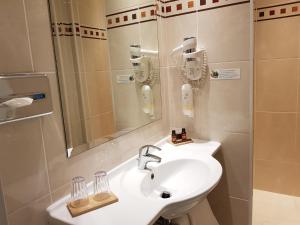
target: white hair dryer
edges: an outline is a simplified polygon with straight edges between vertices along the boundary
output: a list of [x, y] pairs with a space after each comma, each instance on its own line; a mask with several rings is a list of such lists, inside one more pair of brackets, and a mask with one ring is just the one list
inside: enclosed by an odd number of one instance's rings
[[174, 55], [179, 53], [182, 55], [183, 65], [183, 69], [185, 74], [188, 79], [193, 80], [197, 80], [201, 79], [202, 75], [202, 68], [206, 68], [206, 63], [204, 59], [205, 50], [203, 47], [197, 48], [197, 39], [194, 37], [187, 37], [186, 39], [185, 37], [183, 43], [179, 46], [173, 49], [171, 55]]
[[138, 82], [142, 83], [146, 81], [149, 78], [151, 70], [151, 56], [156, 56], [158, 55], [158, 51], [142, 49], [140, 45], [130, 45], [130, 61], [134, 69], [135, 78]]

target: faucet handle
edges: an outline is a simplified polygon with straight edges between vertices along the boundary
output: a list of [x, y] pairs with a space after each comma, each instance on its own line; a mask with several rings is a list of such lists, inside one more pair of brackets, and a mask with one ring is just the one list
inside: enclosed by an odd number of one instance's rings
[[162, 149], [156, 146], [150, 145], [144, 145], [146, 146], [142, 146], [139, 150], [138, 166], [140, 170], [141, 168], [142, 170], [147, 169], [147, 163], [150, 162], [161, 162], [161, 158], [160, 157], [149, 153], [150, 148], [156, 149], [160, 151]]
[[[142, 146], [139, 150], [139, 157], [143, 155], [145, 156], [149, 155], [149, 152], [150, 148], [151, 148], [161, 151], [162, 149], [156, 146], [152, 145], [146, 145]], [[145, 148], [146, 150], [144, 153]]]
[[148, 153], [146, 156], [150, 158], [156, 162], [161, 162], [161, 160], [162, 158], [153, 154]]

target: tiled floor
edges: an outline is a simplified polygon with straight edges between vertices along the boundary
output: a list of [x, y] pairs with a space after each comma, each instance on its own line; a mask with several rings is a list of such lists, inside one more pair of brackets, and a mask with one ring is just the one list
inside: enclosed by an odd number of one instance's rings
[[254, 190], [253, 203], [253, 225], [300, 225], [300, 197], [291, 196], [258, 190]]

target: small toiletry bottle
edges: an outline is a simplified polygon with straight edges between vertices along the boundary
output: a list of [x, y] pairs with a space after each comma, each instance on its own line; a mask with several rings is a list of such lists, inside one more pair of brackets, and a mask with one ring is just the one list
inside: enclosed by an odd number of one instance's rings
[[187, 138], [186, 130], [187, 129], [183, 128], [182, 129], [181, 137], [184, 142]]
[[173, 143], [176, 143], [177, 139], [176, 131], [174, 130], [172, 130], [172, 133], [171, 138]]
[[194, 116], [194, 112], [193, 97], [193, 93], [192, 86], [189, 84], [184, 84], [182, 87], [182, 107], [183, 115], [187, 116], [188, 117], [193, 118]]
[[176, 135], [176, 142], [181, 142], [182, 140], [182, 135], [183, 134], [179, 133], [177, 134]]

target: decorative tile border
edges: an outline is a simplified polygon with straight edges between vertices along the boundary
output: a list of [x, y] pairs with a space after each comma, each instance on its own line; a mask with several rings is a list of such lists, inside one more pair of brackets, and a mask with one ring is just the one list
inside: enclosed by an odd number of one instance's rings
[[282, 4], [271, 6], [259, 8], [256, 9], [255, 16], [255, 20], [259, 22], [260, 21], [270, 20], [277, 19], [285, 18], [289, 17], [300, 16], [300, 1], [296, 1], [290, 3]]
[[115, 13], [107, 15], [107, 28], [110, 29], [146, 22], [150, 21], [157, 20], [157, 15], [158, 17], [167, 18], [177, 16], [208, 10], [225, 7], [246, 3], [250, 3], [250, 0], [156, 0], [156, 4], [144, 6], [145, 7], [136, 7], [128, 10]]
[[52, 23], [52, 34], [54, 37], [65, 36], [73, 36], [75, 35], [82, 38], [96, 39], [101, 40], [107, 40], [107, 30], [105, 29], [80, 25], [77, 23]]
[[191, 13], [199, 12], [209, 10], [225, 7], [241, 4], [248, 3], [250, 3], [250, 0], [157, 0], [158, 4], [157, 15], [161, 17], [166, 18], [183, 15]]
[[178, 1], [159, 1], [158, 6], [157, 12], [158, 16], [165, 18], [170, 17], [177, 15], [182, 15], [196, 12], [198, 7], [197, 6], [196, 1], [192, 0], [182, 0]]
[[152, 5], [148, 5], [136, 8], [132, 8], [132, 9], [107, 15], [106, 17], [107, 19], [107, 29], [111, 29], [125, 26], [132, 25], [145, 22], [157, 20], [156, 11], [156, 6], [157, 5], [153, 4]]

